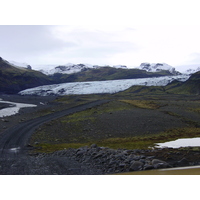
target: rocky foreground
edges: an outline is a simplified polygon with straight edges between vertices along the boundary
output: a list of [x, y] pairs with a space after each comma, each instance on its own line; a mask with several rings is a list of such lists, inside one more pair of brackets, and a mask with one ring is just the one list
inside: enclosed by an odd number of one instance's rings
[[119, 173], [136, 171], [157, 169], [183, 166], [200, 165], [200, 157], [198, 152], [185, 150], [162, 149], [138, 150], [132, 150], [120, 149], [116, 150], [108, 148], [103, 147], [99, 147], [94, 144], [89, 147], [82, 147], [78, 149], [66, 149], [48, 154], [44, 153], [24, 155], [14, 155], [18, 152], [13, 152], [13, 156], [5, 159], [1, 158], [0, 161], [0, 174], [6, 174], [33, 175], [98, 175], [115, 174]]

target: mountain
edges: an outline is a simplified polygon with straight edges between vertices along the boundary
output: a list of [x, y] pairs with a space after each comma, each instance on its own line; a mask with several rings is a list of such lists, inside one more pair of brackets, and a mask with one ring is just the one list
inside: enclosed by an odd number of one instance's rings
[[[123, 65], [105, 66], [94, 65], [84, 64], [76, 64], [68, 63], [70, 64], [56, 66], [52, 66], [51, 69], [45, 70], [44, 69], [40, 70], [43, 73], [47, 75], [62, 74], [72, 74], [87, 71], [93, 69], [99, 69], [103, 68], [104, 69], [109, 67], [113, 69], [127, 69], [130, 70], [130, 68], [128, 69], [127, 66]], [[178, 75], [181, 73], [177, 71], [176, 72], [175, 68], [167, 64], [163, 63], [151, 63], [153, 64], [147, 63], [143, 63], [139, 66], [141, 67], [135, 68], [141, 70], [145, 70], [146, 72], [159, 73], [165, 72], [165, 75]], [[42, 66], [39, 67], [42, 68]], [[44, 66], [45, 68], [47, 67], [45, 66]]]
[[139, 69], [146, 70], [148, 72], [155, 72], [168, 71], [173, 75], [178, 75], [181, 73], [177, 71], [176, 72], [175, 68], [165, 63], [141, 63], [140, 67], [139, 68]]
[[[155, 77], [162, 77], [159, 84], [162, 82], [163, 86], [171, 82], [172, 82], [168, 89], [174, 88], [182, 84], [178, 81], [172, 81], [177, 79], [176, 75], [181, 73], [178, 72], [172, 67], [164, 63], [148, 64], [150, 63], [142, 63], [139, 68], [128, 68], [123, 65], [107, 66], [103, 66], [83, 64], [71, 64], [55, 66], [51, 66], [51, 70], [44, 70], [43, 73], [39, 71], [32, 70], [31, 66], [25, 63], [18, 63], [13, 61], [9, 62], [1, 58], [0, 59], [0, 93], [16, 93], [22, 90], [39, 86], [44, 85], [58, 84], [62, 83], [77, 82], [100, 81], [133, 79], [137, 79], [136, 82], [142, 79], [142, 85], [148, 85], [148, 78]], [[180, 75], [179, 79], [185, 80], [191, 75]]]
[[168, 76], [172, 76], [172, 75], [169, 71], [165, 70], [164, 70], [157, 72], [148, 72], [144, 70], [134, 68], [130, 69], [126, 68], [118, 68], [107, 66], [108, 67], [103, 66], [105, 67], [92, 68], [86, 69], [88, 70], [83, 70], [79, 72], [71, 74], [55, 73], [51, 75], [50, 76], [52, 80], [56, 81], [60, 80], [60, 83], [71, 82], [75, 82], [94, 81], [115, 80], [125, 79], [144, 78], [153, 77]]
[[[41, 70], [39, 70], [43, 73], [47, 75], [52, 75], [57, 73], [64, 74], [71, 74], [80, 72], [91, 68], [95, 68], [95, 66], [93, 67], [92, 65], [80, 64], [75, 64], [69, 63], [65, 65], [52, 66], [54, 67], [52, 68], [53, 67], [49, 67], [49, 69], [43, 70], [45, 69]], [[40, 67], [42, 67], [41, 65]]]
[[54, 83], [49, 77], [45, 75], [40, 72], [33, 70], [30, 69], [30, 67], [25, 68], [23, 67], [16, 66], [3, 59], [0, 56], [0, 93], [16, 93], [24, 89], [46, 84], [50, 84]]
[[188, 69], [182, 73], [187, 74], [189, 74], [190, 75], [195, 73], [199, 71], [200, 71], [200, 67], [195, 68], [197, 69]]
[[[75, 64], [69, 63], [65, 65], [51, 66], [36, 66], [42, 68], [47, 68], [47, 67], [50, 69], [43, 70], [45, 69], [39, 70], [43, 73], [47, 75], [51, 75], [59, 73], [62, 74], [72, 74], [80, 72], [89, 70], [90, 69], [98, 69], [106, 66], [93, 65], [87, 64]], [[116, 65], [112, 67], [115, 68], [120, 68], [127, 69], [127, 67], [123, 65]]]
[[152, 94], [156, 95], [163, 94], [175, 94], [194, 95], [200, 95], [200, 71], [193, 74], [185, 81], [176, 79], [175, 79], [169, 83], [165, 86], [151, 86], [135, 85], [122, 92], [121, 92], [117, 95], [130, 96], [130, 92], [132, 94], [134, 93], [138, 95], [139, 94]]
[[170, 93], [183, 94], [189, 94], [200, 95], [200, 71], [197, 72], [191, 75], [189, 79], [186, 81], [182, 83], [183, 82], [175, 81], [171, 82], [170, 84], [166, 86], [166, 90]]
[[29, 64], [25, 63], [21, 63], [13, 61], [9, 61], [9, 62], [5, 60], [4, 61], [13, 66], [19, 68], [23, 68], [32, 69], [32, 68]]

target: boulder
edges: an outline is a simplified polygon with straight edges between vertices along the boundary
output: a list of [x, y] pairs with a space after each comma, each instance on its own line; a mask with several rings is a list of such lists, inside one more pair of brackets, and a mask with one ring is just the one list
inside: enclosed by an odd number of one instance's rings
[[142, 162], [138, 161], [133, 161], [130, 166], [129, 170], [131, 171], [135, 171], [142, 170], [144, 165]]
[[153, 159], [152, 162], [153, 167], [156, 169], [161, 168], [165, 168], [169, 167], [169, 164], [167, 162], [157, 159]]
[[154, 166], [149, 164], [145, 164], [143, 168], [145, 170], [155, 169], [154, 168]]

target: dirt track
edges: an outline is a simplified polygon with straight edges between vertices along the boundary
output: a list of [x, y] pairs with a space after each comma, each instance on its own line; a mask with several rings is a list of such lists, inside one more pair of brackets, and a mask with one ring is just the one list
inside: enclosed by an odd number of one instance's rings
[[3, 133], [3, 136], [0, 141], [1, 156], [9, 156], [9, 155], [12, 151], [13, 150], [15, 154], [16, 152], [21, 153], [25, 148], [28, 144], [28, 139], [29, 139], [31, 135], [37, 127], [45, 122], [46, 122], [77, 112], [99, 105], [104, 103], [108, 101], [104, 100], [100, 100], [98, 101], [92, 102], [74, 107], [64, 110], [60, 111], [30, 120], [21, 123], [7, 130]]

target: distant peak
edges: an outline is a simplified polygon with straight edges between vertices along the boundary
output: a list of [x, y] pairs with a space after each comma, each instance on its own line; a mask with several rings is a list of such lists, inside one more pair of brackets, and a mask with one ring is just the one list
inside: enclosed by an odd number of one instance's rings
[[169, 71], [171, 74], [176, 75], [181, 73], [177, 71], [176, 72], [175, 68], [165, 63], [150, 63], [144, 62], [146, 63], [141, 63], [140, 67], [139, 68], [139, 69], [145, 70], [149, 72], [158, 72], [164, 70], [166, 70]]
[[200, 67], [195, 68], [197, 69], [186, 69], [188, 70], [184, 71], [184, 74], [193, 74], [199, 71], [200, 71]]
[[32, 69], [32, 67], [28, 64], [26, 63], [22, 63], [14, 61], [9, 61], [8, 63], [14, 67], [21, 68]]

